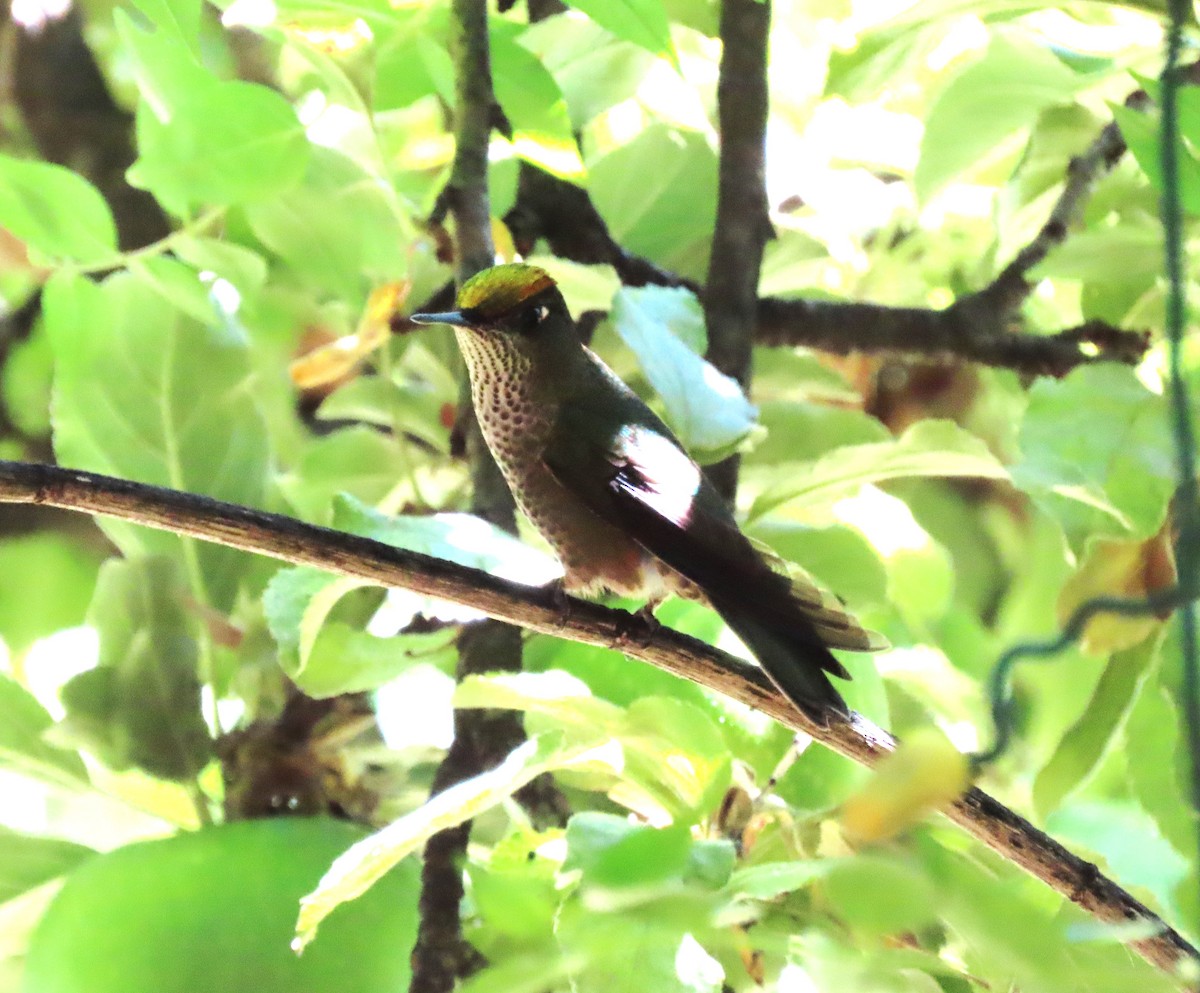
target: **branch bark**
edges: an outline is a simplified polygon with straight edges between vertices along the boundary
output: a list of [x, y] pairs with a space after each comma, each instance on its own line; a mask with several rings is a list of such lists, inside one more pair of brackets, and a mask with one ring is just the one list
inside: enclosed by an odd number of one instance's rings
[[[493, 97], [488, 36], [486, 0], [452, 0], [452, 14], [455, 79], [455, 157], [446, 198], [455, 223], [456, 280], [459, 285], [494, 261], [487, 176]], [[463, 893], [463, 865], [471, 829], [470, 821], [430, 837], [424, 852], [417, 941], [413, 949], [410, 993], [449, 993], [460, 979], [481, 968], [484, 958], [463, 936], [460, 910]], [[436, 773], [431, 792], [436, 794], [498, 763], [525, 739], [520, 716], [513, 712], [464, 710], [454, 713], [454, 739]], [[472, 482], [472, 512], [515, 534], [514, 501], [485, 443], [471, 404], [469, 385], [463, 377], [458, 428], [465, 441]], [[466, 626], [459, 637], [456, 678], [499, 669], [514, 671], [521, 669], [521, 632], [515, 627], [490, 620]]]
[[[737, 381], [747, 392], [750, 386], [752, 346], [757, 318], [758, 284], [765, 241], [772, 235], [765, 186], [765, 148], [768, 107], [767, 52], [771, 13], [770, 0], [722, 0], [719, 30], [723, 46], [718, 79], [718, 109], [720, 140], [717, 207], [707, 279], [703, 297], [708, 338], [708, 359], [717, 369]], [[706, 471], [711, 481], [729, 504], [734, 503], [740, 459], [734, 454]]]
[[[475, 607], [494, 618], [541, 633], [618, 650], [749, 705], [858, 762], [870, 766], [895, 746], [891, 736], [860, 716], [823, 727], [812, 724], [777, 693], [757, 668], [682, 633], [649, 625], [631, 614], [573, 598], [566, 612], [554, 590], [521, 586], [476, 570], [337, 531], [207, 498], [90, 473], [48, 466], [0, 461], [0, 503], [32, 503], [112, 517], [386, 586], [401, 588]], [[1145, 960], [1172, 974], [1188, 960], [1200, 961], [1200, 954], [1185, 939], [1113, 881], [982, 790], [972, 789], [944, 812], [976, 838], [1105, 923], [1147, 922], [1156, 933], [1129, 943]]]

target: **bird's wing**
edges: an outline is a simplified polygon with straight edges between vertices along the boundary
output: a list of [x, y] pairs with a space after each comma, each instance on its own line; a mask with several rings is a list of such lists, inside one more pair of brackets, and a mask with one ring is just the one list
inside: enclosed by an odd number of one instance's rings
[[611, 431], [605, 425], [612, 422], [579, 404], [565, 404], [542, 459], [558, 481], [601, 517], [630, 534], [654, 556], [701, 588], [715, 607], [752, 605], [759, 619], [797, 635], [810, 630], [812, 644], [863, 651], [882, 648], [879, 637], [861, 627], [836, 598], [809, 582], [796, 582], [773, 571], [740, 530], [718, 493], [665, 427], [650, 415], [639, 422], [627, 422]]

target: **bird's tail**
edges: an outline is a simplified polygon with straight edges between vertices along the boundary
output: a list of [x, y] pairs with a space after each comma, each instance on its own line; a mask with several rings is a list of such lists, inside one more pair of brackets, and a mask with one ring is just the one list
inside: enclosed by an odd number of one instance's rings
[[714, 603], [715, 608], [729, 626], [747, 646], [780, 692], [817, 724], [828, 725], [833, 714], [849, 717], [849, 708], [830, 681], [827, 672], [849, 680], [849, 674], [812, 629], [803, 624], [787, 628], [757, 616], [755, 611], [744, 604]]

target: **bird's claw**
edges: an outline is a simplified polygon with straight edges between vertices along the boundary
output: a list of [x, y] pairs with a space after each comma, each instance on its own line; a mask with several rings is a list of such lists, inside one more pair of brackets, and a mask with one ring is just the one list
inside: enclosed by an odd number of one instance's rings
[[617, 622], [616, 639], [617, 645], [631, 643], [643, 648], [647, 647], [662, 625], [653, 614], [655, 604], [647, 603], [634, 612], [625, 612], [624, 616]]

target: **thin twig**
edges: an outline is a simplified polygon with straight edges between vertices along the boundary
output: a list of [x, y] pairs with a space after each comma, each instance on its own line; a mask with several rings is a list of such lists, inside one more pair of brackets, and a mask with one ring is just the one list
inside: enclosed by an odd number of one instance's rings
[[[391, 587], [407, 589], [474, 607], [497, 619], [548, 635], [618, 650], [749, 705], [854, 760], [869, 766], [893, 748], [892, 737], [862, 718], [815, 726], [778, 694], [757, 668], [679, 632], [644, 625], [634, 616], [587, 601], [571, 600], [568, 612], [554, 590], [521, 586], [473, 569], [351, 535], [195, 495], [57, 467], [0, 461], [0, 502], [44, 504], [116, 518]], [[1200, 960], [1200, 955], [1185, 939], [1093, 865], [1077, 857], [1007, 807], [974, 788], [945, 812], [969, 833], [1105, 923], [1145, 922], [1155, 929], [1153, 936], [1129, 942], [1148, 962], [1173, 974], [1185, 959]]]

